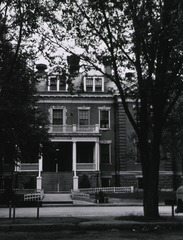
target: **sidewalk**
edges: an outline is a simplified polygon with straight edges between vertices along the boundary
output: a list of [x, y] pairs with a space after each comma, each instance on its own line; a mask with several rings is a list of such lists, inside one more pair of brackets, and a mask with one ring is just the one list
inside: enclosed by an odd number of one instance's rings
[[73, 230], [83, 229], [88, 230], [95, 230], [118, 229], [137, 229], [147, 227], [145, 228], [157, 229], [162, 228], [182, 230], [183, 228], [183, 213], [175, 214], [174, 218], [171, 215], [171, 207], [165, 206], [159, 206], [160, 217], [161, 216], [160, 220], [152, 221], [144, 221], [143, 217], [143, 207], [139, 205], [140, 206], [129, 205], [129, 201], [127, 205], [121, 204], [96, 204], [90, 205], [85, 202], [78, 202], [78, 205], [64, 205], [55, 207], [41, 207], [39, 210], [39, 219], [37, 219], [37, 208], [15, 208], [15, 219], [9, 219], [9, 208], [0, 208], [0, 231], [53, 231], [64, 230], [68, 229]]

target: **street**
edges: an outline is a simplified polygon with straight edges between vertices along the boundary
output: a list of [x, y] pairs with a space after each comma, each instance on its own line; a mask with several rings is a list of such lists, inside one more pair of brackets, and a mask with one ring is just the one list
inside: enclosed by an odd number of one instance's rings
[[1, 240], [37, 240], [42, 239], [46, 240], [73, 239], [91, 240], [98, 239], [104, 240], [121, 239], [131, 239], [135, 240], [137, 239], [144, 240], [142, 239], [154, 240], [158, 238], [162, 240], [178, 240], [182, 239], [183, 232], [181, 227], [179, 225], [182, 221], [183, 213], [175, 214], [175, 217], [171, 217], [171, 207], [167, 206], [160, 206], [159, 208], [161, 216], [171, 221], [169, 222], [152, 223], [140, 222], [140, 217], [138, 224], [135, 219], [128, 221], [127, 217], [143, 216], [143, 206], [131, 206], [125, 205], [118, 206], [100, 205], [90, 206], [92, 205], [74, 206], [65, 206], [49, 207], [40, 207], [39, 212], [39, 219], [37, 219], [37, 208], [16, 208], [14, 221], [11, 214], [11, 221], [9, 218], [9, 208], [0, 208], [0, 215], [1, 228], [0, 237]]
[[48, 232], [8, 232], [0, 233], [0, 239], [3, 240], [37, 240], [41, 239], [48, 240], [57, 240], [61, 239], [65, 240], [70, 239], [74, 239], [79, 240], [77, 239], [88, 240], [96, 240], [94, 239], [107, 240], [118, 239], [125, 240], [130, 239], [137, 240], [157, 240], [157, 238], [161, 239], [162, 240], [181, 240], [183, 232], [172, 231], [166, 231], [144, 232], [138, 232], [133, 230], [129, 231], [121, 231], [113, 229], [112, 230], [100, 231], [70, 231]]

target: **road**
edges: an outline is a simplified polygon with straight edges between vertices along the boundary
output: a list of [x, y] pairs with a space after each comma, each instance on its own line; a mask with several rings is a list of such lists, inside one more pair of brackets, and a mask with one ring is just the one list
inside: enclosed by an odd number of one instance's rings
[[[116, 218], [124, 216], [143, 216], [143, 206], [126, 206], [90, 205], [84, 205], [82, 206], [70, 206], [48, 207], [41, 207], [39, 210], [40, 221], [36, 220], [37, 212], [37, 208], [16, 208], [16, 224], [12, 230], [13, 225], [10, 224], [9, 230], [3, 231], [0, 232], [0, 240], [34, 240], [42, 239], [46, 240], [73, 239], [91, 240], [98, 239], [105, 240], [122, 239], [132, 239], [134, 240], [139, 239], [144, 240], [142, 239], [154, 240], [158, 238], [162, 240], [175, 240], [182, 239], [183, 231], [177, 230], [177, 231], [166, 228], [157, 228], [158, 224], [153, 225], [154, 228], [148, 229], [143, 225], [139, 228], [134, 228], [133, 221], [129, 228], [124, 227], [122, 228], [115, 228], [115, 226], [126, 226]], [[0, 208], [0, 214], [1, 224], [6, 225], [10, 223], [8, 218], [9, 216], [9, 208]], [[53, 225], [61, 222], [59, 226], [60, 231], [45, 226], [41, 231], [40, 224], [46, 226], [47, 222], [50, 217], [53, 222]], [[159, 208], [161, 216], [171, 216], [171, 207], [165, 206], [160, 206]], [[78, 230], [75, 228], [70, 229], [63, 227], [61, 228], [62, 224], [67, 227], [67, 221], [76, 224]], [[26, 229], [22, 230], [22, 224], [29, 224], [32, 230], [28, 233]], [[94, 227], [92, 232], [90, 228], [86, 228], [92, 224], [97, 225], [99, 228]], [[36, 223], [39, 227], [33, 229], [31, 224]], [[183, 213], [174, 216], [179, 216], [183, 220]], [[100, 228], [100, 226], [105, 226], [105, 228]], [[175, 221], [173, 217], [171, 221]]]
[[96, 239], [105, 240], [111, 240], [115, 239], [125, 240], [129, 239], [138, 240], [157, 240], [158, 238], [162, 240], [175, 240], [182, 239], [182, 236], [183, 232], [172, 231], [168, 231], [146, 232], [142, 232], [133, 231], [133, 229], [130, 231], [109, 230], [103, 231], [70, 231], [48, 232], [8, 232], [0, 233], [0, 239], [3, 240], [38, 240], [42, 239], [47, 240], [61, 240], [59, 239], [67, 240], [72, 239], [76, 240], [80, 239], [85, 240], [98, 240]]

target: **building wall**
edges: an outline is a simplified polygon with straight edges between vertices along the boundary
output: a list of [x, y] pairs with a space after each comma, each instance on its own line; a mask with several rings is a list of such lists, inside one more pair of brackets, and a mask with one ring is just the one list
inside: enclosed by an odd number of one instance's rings
[[[71, 125], [75, 124], [78, 125], [78, 108], [82, 108], [85, 107], [90, 109], [90, 125], [99, 124], [99, 109], [104, 108], [110, 109], [110, 129], [100, 130], [99, 135], [99, 144], [111, 143], [111, 162], [107, 164], [100, 164], [100, 168], [99, 172], [80, 171], [76, 173], [79, 178], [79, 185], [82, 185], [82, 180], [83, 176], [89, 178], [90, 186], [94, 187], [101, 186], [102, 182], [104, 185], [108, 181], [109, 185], [115, 186], [116, 183], [111, 173], [115, 173], [116, 169], [116, 127], [114, 102], [114, 98], [111, 93], [105, 92], [75, 92], [73, 95], [68, 92], [61, 91], [57, 92], [48, 92], [42, 91], [43, 87], [43, 84], [40, 84], [41, 86], [39, 94], [40, 94], [39, 106], [48, 114], [48, 118], [50, 118], [50, 109], [54, 107], [63, 107], [65, 114], [65, 119], [64, 124]], [[50, 139], [56, 141], [63, 136], [60, 134], [51, 134]], [[90, 138], [89, 134], [86, 138], [86, 142]], [[70, 136], [72, 139], [72, 134]]]
[[[117, 144], [118, 148], [117, 155], [119, 166], [119, 178], [120, 186], [133, 186], [138, 189], [142, 189], [142, 177], [141, 164], [138, 160], [136, 153], [134, 155], [135, 150], [133, 140], [134, 135], [134, 131], [125, 113], [122, 105], [120, 99], [116, 99], [117, 119], [117, 127], [119, 131], [117, 135]], [[174, 163], [171, 158], [164, 158], [163, 155], [160, 163], [160, 167], [159, 188], [162, 189], [176, 189], [180, 186], [182, 181], [181, 176], [182, 175], [181, 164], [177, 162], [177, 159]], [[133, 102], [128, 101], [129, 107], [133, 114]]]
[[[90, 125], [99, 124], [99, 108], [110, 108], [110, 129], [100, 130], [98, 135], [94, 137], [89, 134], [81, 135], [77, 135], [77, 139], [82, 139], [82, 142], [89, 141], [94, 145], [93, 139], [99, 139], [99, 144], [110, 143], [111, 145], [111, 162], [103, 164], [100, 162], [99, 166], [100, 166], [99, 170], [91, 171], [77, 171], [79, 188], [87, 187], [108, 186], [133, 186], [137, 189], [141, 189], [143, 186], [141, 166], [138, 158], [134, 140], [135, 136], [134, 131], [126, 115], [119, 97], [107, 92], [107, 88], [105, 87], [106, 92], [87, 92], [77, 91], [71, 94], [70, 92], [64, 91], [47, 91], [46, 81], [43, 78], [38, 87], [39, 97], [39, 106], [48, 116], [51, 124], [51, 109], [60, 107], [64, 108], [65, 117], [64, 124], [71, 125], [75, 124], [78, 125], [78, 108], [90, 108]], [[166, 188], [171, 189], [176, 183], [177, 185], [181, 184], [181, 173], [176, 174], [172, 172], [172, 163], [171, 159], [161, 160], [160, 169], [160, 188]], [[45, 176], [44, 182], [45, 186], [49, 185], [56, 189], [55, 180], [50, 179], [56, 179], [54, 174], [55, 170], [55, 157], [53, 152], [49, 162], [43, 162], [43, 166], [45, 165], [43, 177]], [[55, 149], [60, 143], [60, 147], [64, 152], [64, 143], [69, 143], [70, 145], [69, 151], [72, 151], [72, 133], [66, 138], [60, 133], [51, 133], [50, 138], [52, 146]], [[66, 170], [63, 177], [59, 172], [60, 179], [64, 179], [65, 183], [69, 177], [68, 186], [72, 186], [72, 168], [69, 164]], [[72, 161], [72, 155], [62, 154], [71, 161]], [[133, 111], [133, 102], [129, 102], [130, 111]], [[77, 77], [77, 84], [82, 82], [82, 77]], [[108, 79], [105, 79], [107, 84], [109, 84]], [[71, 172], [67, 176], [67, 171]]]

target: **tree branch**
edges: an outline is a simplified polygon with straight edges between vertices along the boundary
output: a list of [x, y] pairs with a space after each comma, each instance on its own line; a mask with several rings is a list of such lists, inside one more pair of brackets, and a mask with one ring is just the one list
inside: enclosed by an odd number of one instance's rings
[[131, 112], [129, 111], [128, 104], [127, 104], [125, 95], [120, 82], [117, 70], [116, 60], [114, 56], [114, 50], [113, 45], [112, 34], [109, 26], [107, 17], [105, 11], [104, 6], [102, 9], [104, 18], [105, 20], [106, 27], [108, 31], [108, 36], [110, 43], [110, 48], [109, 48], [111, 55], [113, 67], [115, 75], [115, 82], [117, 86], [122, 100], [123, 106], [128, 117], [133, 127], [136, 132], [136, 133], [139, 137], [139, 130], [137, 124], [132, 116]]

